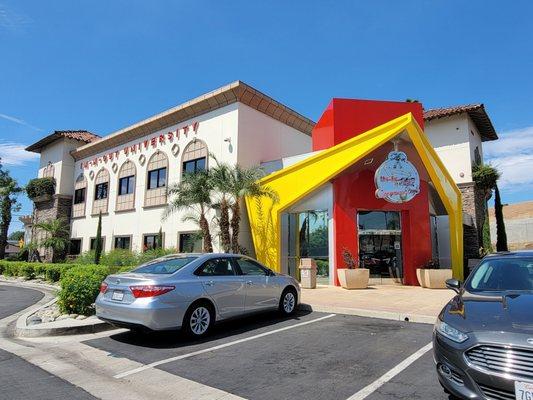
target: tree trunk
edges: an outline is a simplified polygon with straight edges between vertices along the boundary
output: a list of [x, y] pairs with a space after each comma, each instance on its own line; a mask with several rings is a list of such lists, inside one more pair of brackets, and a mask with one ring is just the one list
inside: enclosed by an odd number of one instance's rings
[[239, 237], [240, 221], [240, 206], [238, 198], [231, 207], [232, 212], [231, 225], [231, 229], [232, 233], [231, 238], [231, 244], [232, 252], [236, 254], [240, 253]]
[[209, 224], [203, 212], [200, 216], [199, 221], [199, 225], [203, 235], [203, 251], [207, 253], [212, 253], [213, 251], [212, 240], [210, 232]]
[[496, 230], [497, 235], [496, 250], [499, 251], [508, 251], [507, 239], [504, 220], [503, 213], [503, 206], [501, 202], [500, 194], [497, 184], [495, 187], [495, 208]]
[[0, 232], [0, 259], [5, 259], [5, 253], [7, 244], [8, 230], [11, 222], [12, 216], [11, 212], [12, 204], [12, 199], [8, 196], [4, 196], [1, 202], [1, 209]]
[[220, 210], [221, 212], [219, 224], [220, 226], [221, 244], [222, 250], [226, 253], [230, 252], [231, 248], [230, 228], [229, 215], [229, 205], [227, 200], [224, 196], [220, 204]]

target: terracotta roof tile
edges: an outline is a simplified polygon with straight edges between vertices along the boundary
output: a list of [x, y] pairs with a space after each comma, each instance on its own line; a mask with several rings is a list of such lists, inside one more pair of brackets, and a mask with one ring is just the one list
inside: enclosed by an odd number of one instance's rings
[[462, 105], [442, 108], [430, 109], [424, 111], [424, 117], [425, 121], [429, 121], [461, 114], [466, 113], [468, 114], [476, 126], [481, 136], [483, 141], [496, 140], [498, 137], [494, 127], [487, 113], [483, 104], [469, 104], [467, 105]]
[[52, 133], [26, 148], [26, 151], [40, 153], [41, 149], [47, 145], [53, 142], [62, 137], [76, 140], [82, 142], [87, 143], [91, 143], [96, 141], [100, 139], [101, 137], [93, 133], [86, 130], [57, 130]]

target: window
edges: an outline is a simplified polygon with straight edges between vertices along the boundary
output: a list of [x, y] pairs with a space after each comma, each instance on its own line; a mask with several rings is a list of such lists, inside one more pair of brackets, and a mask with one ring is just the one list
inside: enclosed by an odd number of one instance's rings
[[85, 200], [85, 196], [86, 188], [79, 188], [81, 189], [76, 189], [74, 195], [74, 204], [79, 204], [84, 202]]
[[95, 189], [95, 200], [98, 200], [107, 199], [108, 195], [108, 182], [106, 182], [102, 183], [96, 184]]
[[167, 258], [162, 260], [152, 261], [133, 270], [132, 272], [138, 273], [155, 274], [171, 274], [177, 271], [193, 261], [198, 257], [177, 257], [175, 258]]
[[257, 263], [249, 259], [243, 258], [237, 260], [237, 262], [240, 268], [243, 275], [262, 276], [268, 275], [267, 274], [267, 270], [263, 267], [261, 266]]
[[195, 173], [199, 171], [205, 171], [206, 169], [206, 158], [204, 157], [202, 158], [196, 159], [188, 161], [183, 162], [183, 166], [182, 171], [183, 174], [190, 173]]
[[69, 250], [69, 254], [72, 255], [79, 255], [81, 252], [81, 248], [82, 240], [80, 239], [73, 239], [70, 241]]
[[115, 237], [114, 246], [115, 249], [128, 249], [129, 251], [131, 244], [131, 237], [129, 236], [121, 236], [119, 237]]
[[147, 189], [154, 189], [167, 186], [166, 185], [166, 166], [165, 168], [161, 168], [154, 170], [148, 172], [148, 184]]
[[192, 232], [188, 233], [179, 233], [179, 253], [188, 253], [201, 252], [203, 245], [202, 237], [200, 232]]
[[206, 262], [195, 272], [196, 275], [201, 276], [232, 276], [236, 275], [231, 262], [230, 258], [220, 258], [216, 259], [213, 259]]
[[135, 177], [136, 176], [133, 175], [125, 177], [119, 179], [119, 195], [122, 195], [131, 194], [134, 192], [135, 184]]
[[493, 292], [516, 291], [533, 291], [533, 257], [510, 257], [492, 259], [488, 258], [479, 266], [473, 272], [465, 283], [466, 290], [470, 292]]
[[400, 230], [400, 216], [399, 212], [391, 211], [393, 212], [385, 211], [359, 211], [358, 214], [358, 222], [359, 230]]
[[161, 248], [163, 243], [159, 243], [159, 235], [157, 234], [151, 234], [147, 235], [144, 235], [143, 242], [143, 251], [152, 250], [152, 249]]
[[[90, 241], [90, 250], [95, 250], [96, 246], [96, 238], [91, 238]], [[102, 250], [104, 249], [105, 241], [105, 237], [102, 237], [101, 240], [101, 246]]]

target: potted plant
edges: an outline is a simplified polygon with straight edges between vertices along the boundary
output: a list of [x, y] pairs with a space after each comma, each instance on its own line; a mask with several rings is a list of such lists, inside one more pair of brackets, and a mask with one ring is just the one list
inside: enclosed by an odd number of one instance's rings
[[448, 268], [440, 268], [439, 259], [431, 259], [425, 264], [420, 268], [417, 269], [416, 273], [418, 281], [421, 287], [435, 289], [446, 288], [446, 280], [452, 278], [452, 270]]
[[343, 259], [346, 267], [337, 269], [338, 278], [342, 287], [346, 289], [360, 289], [367, 288], [369, 279], [369, 269], [359, 268], [358, 262], [354, 258], [350, 251], [346, 247], [343, 250]]

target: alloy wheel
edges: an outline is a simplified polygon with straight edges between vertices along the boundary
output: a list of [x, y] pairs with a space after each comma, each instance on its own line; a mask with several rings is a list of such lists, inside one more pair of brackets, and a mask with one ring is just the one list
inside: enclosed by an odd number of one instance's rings
[[283, 302], [283, 308], [286, 313], [289, 314], [294, 310], [295, 304], [295, 297], [293, 293], [291, 292], [287, 292], [284, 297]]
[[205, 307], [201, 306], [196, 308], [195, 308], [190, 318], [190, 328], [192, 332], [196, 335], [203, 335], [208, 329], [210, 325], [210, 318], [211, 318], [209, 310]]

